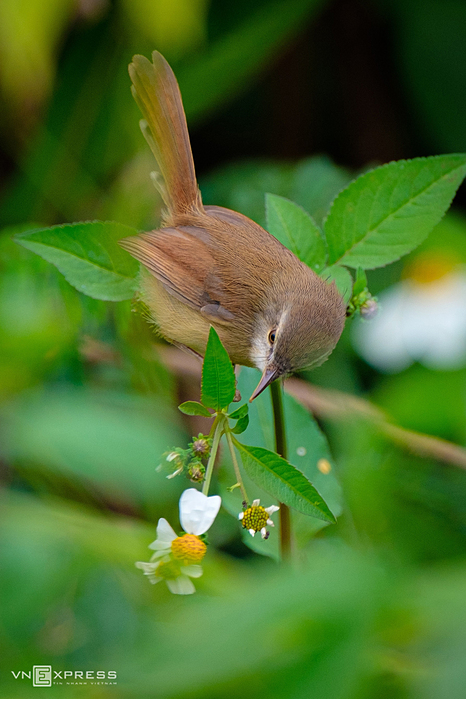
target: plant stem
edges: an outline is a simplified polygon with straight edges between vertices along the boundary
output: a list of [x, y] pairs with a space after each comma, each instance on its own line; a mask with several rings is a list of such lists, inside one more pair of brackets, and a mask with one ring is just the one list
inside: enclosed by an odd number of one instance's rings
[[239, 467], [234, 449], [233, 440], [232, 442], [231, 434], [229, 430], [226, 431], [226, 436], [231, 455], [235, 473], [238, 484], [239, 482], [241, 493], [242, 493], [243, 501], [249, 504], [247, 495], [242, 479]]
[[[275, 436], [275, 449], [278, 454], [287, 460], [287, 448], [282, 391], [282, 385], [280, 380], [276, 380], [270, 386], [273, 412]], [[290, 512], [287, 505], [280, 503], [280, 545], [281, 555], [283, 560], [289, 560], [291, 555], [291, 529]]]
[[212, 447], [206, 470], [205, 479], [202, 491], [203, 494], [208, 495], [212, 474], [220, 439], [223, 431], [224, 423], [224, 415], [218, 415], [215, 420], [213, 428], [214, 431]]

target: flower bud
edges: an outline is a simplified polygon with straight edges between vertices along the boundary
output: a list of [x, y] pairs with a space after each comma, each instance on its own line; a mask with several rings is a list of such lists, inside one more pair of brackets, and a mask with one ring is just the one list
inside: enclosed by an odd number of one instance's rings
[[360, 314], [363, 319], [367, 320], [371, 320], [377, 315], [378, 311], [378, 305], [375, 299], [371, 298], [366, 301], [360, 308]]
[[195, 456], [199, 458], [206, 458], [210, 455], [211, 443], [210, 439], [206, 438], [201, 434], [199, 434], [198, 438], [194, 439], [193, 443], [190, 446]]
[[188, 475], [191, 481], [197, 483], [195, 482], [200, 482], [204, 480], [205, 472], [205, 468], [201, 461], [197, 460], [192, 460], [188, 466]]

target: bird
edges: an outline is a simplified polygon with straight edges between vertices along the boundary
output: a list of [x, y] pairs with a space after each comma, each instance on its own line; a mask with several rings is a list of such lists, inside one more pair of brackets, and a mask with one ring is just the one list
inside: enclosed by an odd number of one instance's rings
[[258, 368], [263, 374], [249, 401], [254, 399], [275, 380], [306, 368], [316, 367], [324, 362], [335, 347], [344, 327], [346, 306], [334, 283], [330, 283], [320, 277], [265, 229], [241, 213], [219, 206], [203, 204], [197, 181], [187, 125], [179, 87], [171, 67], [159, 52], [153, 51], [151, 61], [140, 55], [134, 56], [129, 66], [132, 94], [143, 115], [140, 127], [157, 161], [159, 172], [151, 174], [164, 202], [160, 229], [121, 239], [120, 245], [141, 263], [139, 294], [157, 331], [168, 341], [184, 350], [204, 357], [210, 328], [214, 327], [233, 364]]

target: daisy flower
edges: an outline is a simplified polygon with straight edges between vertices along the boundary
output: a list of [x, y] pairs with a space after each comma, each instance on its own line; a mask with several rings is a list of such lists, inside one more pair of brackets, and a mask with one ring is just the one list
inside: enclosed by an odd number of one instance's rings
[[274, 524], [270, 517], [274, 512], [279, 511], [279, 507], [275, 505], [265, 508], [260, 505], [260, 498], [253, 501], [252, 505], [238, 515], [239, 519], [242, 523], [243, 528], [247, 529], [254, 538], [255, 533], [260, 531], [262, 538], [267, 539], [269, 534], [267, 530], [266, 526], [274, 526]]
[[451, 370], [463, 367], [466, 363], [466, 269], [456, 266], [438, 254], [434, 256], [424, 254], [416, 259], [409, 267], [405, 279], [379, 294], [380, 314], [370, 323], [355, 323], [353, 329], [353, 343], [358, 353], [369, 363], [380, 371], [389, 373], [400, 372], [416, 361], [432, 369]]
[[221, 503], [220, 495], [208, 497], [192, 487], [184, 491], [180, 499], [180, 521], [185, 533], [179, 537], [164, 517], [159, 520], [157, 527], [157, 538], [148, 546], [155, 551], [149, 562], [137, 562], [135, 566], [142, 570], [152, 583], [156, 583], [164, 579], [170, 591], [175, 594], [191, 594], [196, 591], [190, 578], [199, 578], [202, 574], [202, 567], [198, 564], [204, 557], [207, 547], [205, 543], [200, 537], [211, 527], [218, 513]]

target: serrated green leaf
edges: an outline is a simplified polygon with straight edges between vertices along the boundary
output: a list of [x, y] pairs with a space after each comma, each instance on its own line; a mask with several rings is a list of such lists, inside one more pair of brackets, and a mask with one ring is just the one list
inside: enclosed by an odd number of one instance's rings
[[[332, 465], [333, 462], [325, 436], [312, 416], [295, 399], [285, 392], [284, 397], [285, 423], [288, 447], [288, 460], [307, 477], [323, 498], [334, 515], [338, 516], [342, 509], [342, 496], [335, 469], [325, 474], [319, 470], [320, 461], [324, 459]], [[273, 417], [270, 392], [263, 392], [249, 407], [250, 423], [241, 440], [248, 444], [273, 450], [275, 444], [273, 426]], [[219, 492], [222, 498], [222, 504], [235, 518], [241, 510], [241, 497], [237, 490], [230, 494], [227, 488], [236, 482], [233, 467], [229, 460], [228, 451], [224, 450], [221, 455], [221, 463], [218, 476]], [[297, 547], [306, 547], [318, 531], [328, 526], [328, 523], [298, 512], [293, 512], [294, 535]], [[279, 539], [276, 527], [267, 541], [257, 537], [252, 538], [247, 531], [242, 531], [243, 541], [247, 547], [260, 554], [279, 559]], [[243, 367], [239, 374], [237, 387], [243, 396], [250, 396], [257, 385], [260, 375], [258, 369]], [[243, 480], [248, 494], [251, 500], [259, 498], [262, 505], [269, 506], [272, 502], [268, 493], [257, 486], [243, 469]]]
[[466, 174], [466, 154], [452, 154], [389, 163], [366, 173], [353, 182], [335, 198], [325, 225], [329, 264], [337, 263], [367, 269], [383, 266], [396, 260], [418, 246], [446, 212], [458, 187]]
[[349, 271], [345, 267], [338, 265], [327, 267], [321, 274], [322, 278], [328, 281], [334, 280], [338, 290], [347, 304], [352, 295], [353, 287], [353, 279]]
[[227, 408], [234, 398], [236, 389], [236, 381], [233, 366], [227, 352], [223, 346], [215, 329], [211, 326], [202, 371], [201, 401], [203, 405], [217, 411]]
[[119, 301], [131, 298], [135, 292], [138, 263], [116, 243], [122, 238], [136, 234], [137, 231], [125, 225], [114, 222], [99, 222], [95, 221], [69, 224], [25, 232], [15, 237], [16, 242], [37, 254], [57, 267], [71, 285], [81, 292], [96, 299], [111, 301]]
[[194, 416], [202, 416], [211, 418], [211, 414], [206, 407], [204, 407], [201, 403], [194, 401], [188, 401], [179, 405], [178, 409], [183, 413], [187, 415]]
[[246, 415], [239, 419], [238, 420], [235, 426], [231, 429], [232, 433], [237, 434], [237, 435], [242, 433], [248, 428], [249, 422], [249, 417], [247, 413]]
[[321, 496], [305, 476], [296, 468], [277, 454], [264, 448], [243, 445], [234, 439], [235, 445], [240, 453], [245, 471], [255, 483], [281, 502], [300, 512], [331, 523], [335, 522], [335, 518]]
[[325, 265], [326, 255], [326, 248], [323, 233], [308, 213], [298, 205], [283, 197], [266, 193], [266, 204], [267, 230], [284, 245], [288, 248], [302, 261], [317, 272], [321, 272]]
[[234, 419], [240, 419], [247, 415], [249, 411], [249, 407], [248, 404], [245, 404], [240, 407], [231, 413], [229, 414], [229, 418]]

